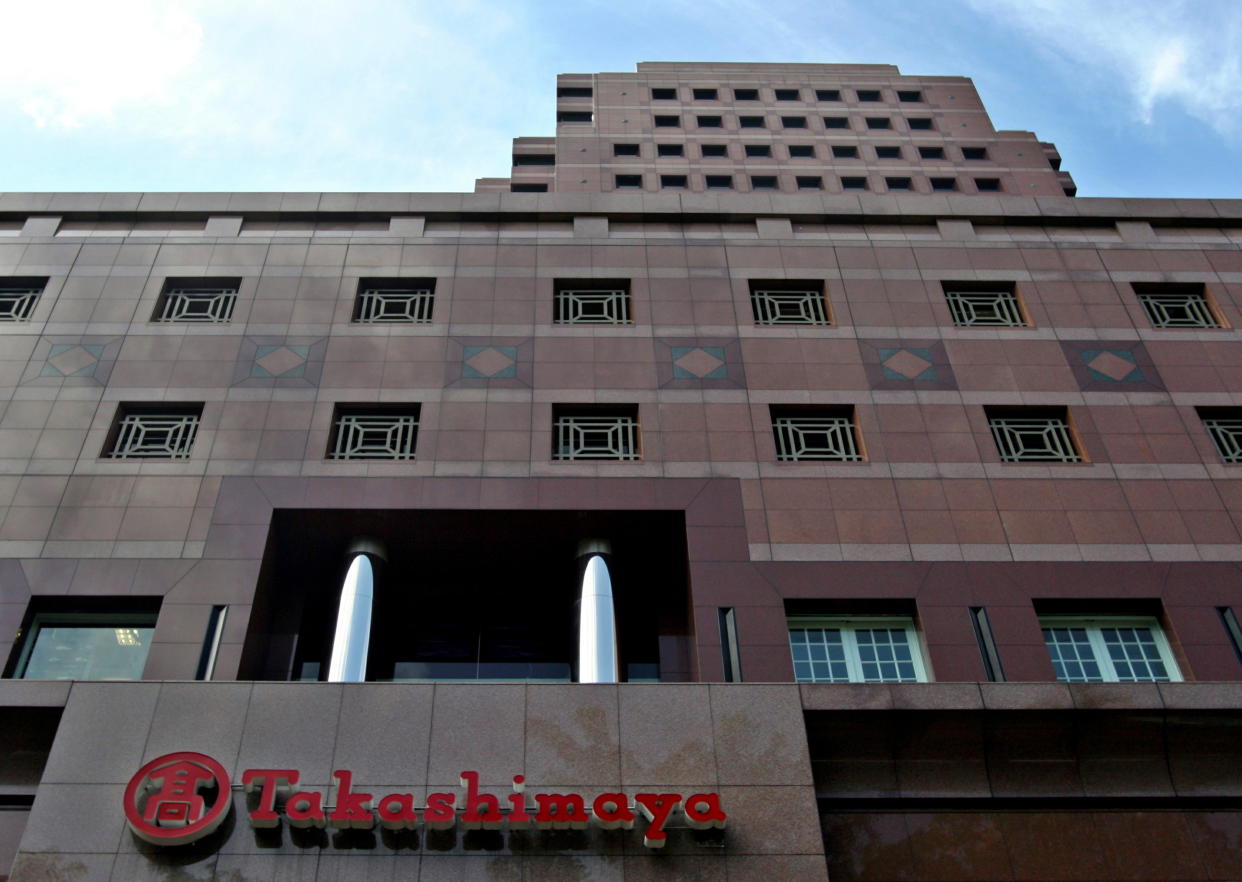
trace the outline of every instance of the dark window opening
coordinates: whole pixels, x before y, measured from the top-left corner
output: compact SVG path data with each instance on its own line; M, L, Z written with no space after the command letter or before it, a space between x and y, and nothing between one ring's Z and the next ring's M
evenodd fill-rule
M941 160L945 159L944 149L941 147L918 147L919 153L921 159L930 160Z
M726 175L707 175L705 180L708 189L732 189L733 185L733 181L732 176Z
M982 192L999 192L1001 188L1000 180L996 178L974 178L977 191Z
M557 111L557 122L566 123L590 123L593 119L593 113L590 111Z
M759 100L759 94L757 89L749 88L739 88L733 90L735 100L740 101L755 101Z
M920 131L931 130L933 127L933 122L931 118L907 118L907 125L911 130Z
M898 90L897 94L899 102L910 103L920 102L923 100L921 91L911 90Z
M830 117L824 116L823 120L826 129L845 129L849 128L848 118L844 117Z
M751 176L751 185L753 190L772 190L777 189L777 177L764 175L762 176Z
M680 117L673 115L654 115L654 125L657 127L680 127L681 123Z
M803 116L781 116L782 127L788 129L795 128L802 129L807 128L807 118Z
M876 130L889 129L892 127L890 118L866 118L865 122L868 129Z
M613 147L614 156L640 156L640 145L628 143L615 143Z
M684 146L680 144L657 144L657 156L662 157L682 157L685 155Z
M704 144L700 146L702 158L711 158L728 157L728 152L727 145L721 144Z
M641 188L642 184L642 176L634 174L620 174L615 176L615 185L617 189L632 189Z
M772 157L771 145L745 145L744 149L746 157Z
M865 177L841 177L842 188L845 190L864 190L868 189L867 180Z
M510 192L517 193L539 193L548 192L548 184L544 183L511 183L510 188Z
M813 158L815 154L813 145L790 145L788 148L789 158Z
M823 181L822 177L816 176L799 176L795 178L798 190L823 190Z
M886 188L891 191L907 191L912 189L912 180L908 177L885 177Z
M962 147L961 149L964 160L984 160L988 159L987 150L985 147Z
M660 175L661 189L686 189L688 180L686 175Z
M557 92L557 97L574 98L588 98L593 97L593 89L590 87L558 87Z
M553 166L556 162L555 154L514 154L512 158L512 162L514 166Z
M796 101L800 100L800 94L798 89L779 88L775 90L775 98L779 101Z
M692 90L694 100L718 100L718 93L717 89L711 88L696 88Z
M955 191L957 187L956 179L951 177L934 177L930 179L931 186L933 191Z
M834 158L846 158L855 159L859 157L858 148L854 146L842 145L834 145L832 148L832 154Z
M858 90L857 93L858 101L863 102L878 102L882 100L881 92L878 90Z
M697 125L701 128L721 128L723 125L723 120L721 116L717 115L701 115L697 117Z
M877 159L897 159L901 158L901 151L899 146L876 146L875 151Z
M841 100L840 91L835 89L817 89L815 92L817 101L826 102L835 102Z
M651 96L653 100L676 100L676 88L658 87L651 89Z
M739 123L742 128L762 128L766 127L765 119L761 116L740 116Z

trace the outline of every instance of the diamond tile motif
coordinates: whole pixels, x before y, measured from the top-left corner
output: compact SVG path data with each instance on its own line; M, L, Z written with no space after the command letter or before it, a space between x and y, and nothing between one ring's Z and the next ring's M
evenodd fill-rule
M1095 381L1128 382L1144 382L1146 378L1137 364L1134 354L1128 350L1083 350L1081 356L1088 369L1090 377Z
M517 376L517 346L464 346L462 377L491 379L512 378Z
M899 349L879 349L878 354L886 379L935 382L938 378L931 351L923 348L901 348Z
M310 353L310 347L303 345L262 345L257 347L253 366L251 372L252 377L264 378L287 377L291 378L305 376L306 362Z
M674 378L715 379L729 378L724 347L671 347Z
M81 344L58 344L52 346L46 363L42 371L42 376L83 377L93 376L105 348L101 345Z

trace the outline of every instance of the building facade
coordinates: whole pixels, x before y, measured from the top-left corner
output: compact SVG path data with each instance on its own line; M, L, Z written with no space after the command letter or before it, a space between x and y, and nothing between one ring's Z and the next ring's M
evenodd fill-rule
M1242 866L1242 537L1242 200L1079 199L1054 147L1025 132L995 132L968 78L904 76L892 66L655 64L632 73L560 76L555 138L516 138L511 178L480 180L474 194L0 194L0 791L0 879L440 879L1227 880Z

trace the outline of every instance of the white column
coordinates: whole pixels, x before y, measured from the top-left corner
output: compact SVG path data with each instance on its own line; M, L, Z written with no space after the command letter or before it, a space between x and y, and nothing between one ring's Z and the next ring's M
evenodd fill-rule
M583 683L618 683L620 678L616 628L610 576L604 555L610 550L606 542L591 541L581 543L578 556L587 558L583 577L579 610L579 637L578 682Z
M349 552L350 563L342 586L328 675L328 682L365 682L366 670L372 614L374 587L374 568L371 558L385 559L383 545L376 540L361 538L352 541Z

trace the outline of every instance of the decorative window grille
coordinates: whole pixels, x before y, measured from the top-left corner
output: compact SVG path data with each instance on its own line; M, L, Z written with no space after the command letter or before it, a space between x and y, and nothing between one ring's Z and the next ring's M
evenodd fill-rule
M890 618L870 619L794 618L789 620L789 637L796 681L816 683L926 682L927 676L912 619Z
M851 408L811 408L792 410L773 408L771 412L778 460L790 462L817 461L859 461L863 459Z
M1132 283L1137 296L1153 326L1159 328L1215 328L1225 326L1208 297L1203 284L1182 284Z
M1057 462L1061 463L1080 462L1082 458L1064 411L1052 413L1040 408L1014 408L994 409L988 408L988 423L1003 462Z
M182 406L143 405L122 405L118 414L107 456L114 459L188 459L201 418L202 404Z
M750 285L751 303L755 324L762 325L794 324L805 325L830 325L830 321L822 281L779 282L757 281L751 280Z
M226 323L230 321L240 285L240 279L170 279L165 282L164 289L157 306L154 322L185 322Z
M435 279L360 279L353 319L355 323L431 323L434 301Z
M557 280L554 287L555 307L555 324L631 324L629 280Z
M637 406L618 409L553 408L553 459L567 461L599 460L606 461L631 461L640 459Z
M0 322L24 322L30 319L35 305L46 285L47 279L19 278L0 279Z
M1242 408L1209 408L1198 408L1198 413L1222 460L1231 464L1242 463Z
M1013 285L989 290L958 287L950 283L944 283L944 291L954 325L962 327L993 326L1026 327L1028 323Z
M1149 618L1122 619L1118 618L1087 619L1055 617L1043 617L1040 621L1044 639L1059 682L1168 682L1182 679L1167 642L1156 620Z
M334 460L414 460L420 414L418 408L388 409L371 409L338 408L327 458Z

